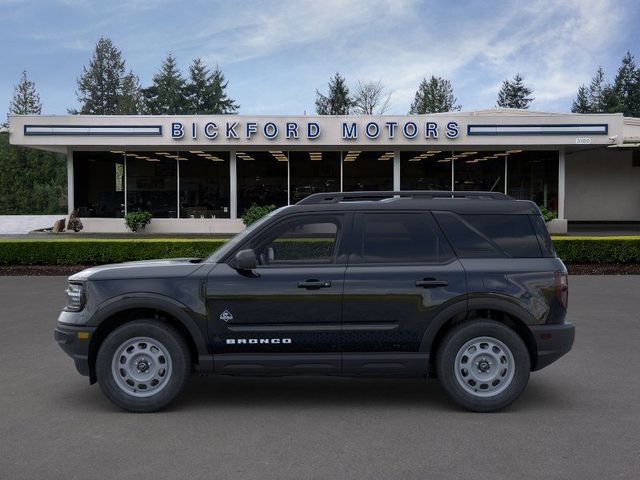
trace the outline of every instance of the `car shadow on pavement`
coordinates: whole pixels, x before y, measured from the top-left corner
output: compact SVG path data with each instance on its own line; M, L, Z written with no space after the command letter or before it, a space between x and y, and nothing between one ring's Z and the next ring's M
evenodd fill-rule
M300 409L353 408L374 410L398 407L405 408L430 409L436 411L465 412L448 399L435 380L414 379L354 378L309 376L291 377L233 377L213 376L203 377L194 375L185 390L165 412L183 412L214 409L241 408ZM516 412L567 408L567 392L544 382L535 382L529 385L521 397L503 412ZM68 404L70 408L78 408L81 404L83 410L94 412L101 411L122 412L119 408L111 404L103 395L98 385L90 387L84 383L78 383L79 388L69 388L56 400L61 404Z

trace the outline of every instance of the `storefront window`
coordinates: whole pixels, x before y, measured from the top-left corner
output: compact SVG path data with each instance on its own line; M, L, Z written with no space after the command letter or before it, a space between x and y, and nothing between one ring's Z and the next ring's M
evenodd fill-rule
M557 212L558 204L558 172L559 156L557 151L529 151L511 150L507 158L508 166L507 182L508 186L507 194L517 199L531 200L552 210Z
M321 192L333 192L340 191L340 152L328 152L324 151L310 152L299 152L289 151L290 171L290 203L296 203L311 194Z
M230 197L229 152L182 151L176 154L180 156L179 164L180 218L230 218Z
M124 213L124 153L98 152L75 152L73 156L74 172L74 192L75 208L81 217L105 217L110 218L123 217Z
M507 154L503 151L455 151L450 158L455 162L454 169L454 189L457 191L481 191L504 192L505 178L505 158Z
M288 157L287 152L275 151L246 152L242 151L236 153L237 179L238 217L242 215L252 204L282 206L287 205L288 167Z
M451 190L451 152L432 149L430 150L401 152L401 190Z
M345 151L343 154L343 191L347 192L352 191L381 191L393 189L393 151Z
M128 211L149 211L155 218L177 218L177 168L176 164L179 156L175 153L165 152L127 152L127 204Z

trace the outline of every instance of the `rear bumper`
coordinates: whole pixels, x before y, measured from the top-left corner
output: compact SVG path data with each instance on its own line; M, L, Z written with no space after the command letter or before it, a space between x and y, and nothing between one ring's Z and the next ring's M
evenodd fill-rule
M54 338L64 352L68 354L74 361L76 368L81 375L89 376L90 372L88 356L90 340L96 328L89 327L80 327L58 323L54 331Z
M537 352L537 359L532 369L534 371L542 369L555 361L570 351L573 345L575 336L575 328L573 324L569 323L555 325L542 325L530 327L535 339Z

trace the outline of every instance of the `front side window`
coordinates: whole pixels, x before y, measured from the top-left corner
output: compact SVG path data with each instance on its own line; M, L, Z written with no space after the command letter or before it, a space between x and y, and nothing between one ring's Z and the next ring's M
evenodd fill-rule
M450 260L453 256L451 249L434 224L430 215L423 213L366 213L360 215L360 236L353 259L355 263L440 263Z
M339 221L335 218L305 218L288 222L267 233L266 237L259 241L252 247L256 250L260 265L321 264L333 264L339 230Z

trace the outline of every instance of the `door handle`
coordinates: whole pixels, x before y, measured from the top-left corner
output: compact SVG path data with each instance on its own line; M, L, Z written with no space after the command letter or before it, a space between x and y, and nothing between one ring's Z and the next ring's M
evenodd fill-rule
M327 288L331 287L331 281L321 281L313 279L311 280L301 281L297 283L298 288L313 289Z
M445 280L438 280L431 278L424 278L426 279L416 281L415 284L417 287L428 288L444 287L448 286L448 282Z

